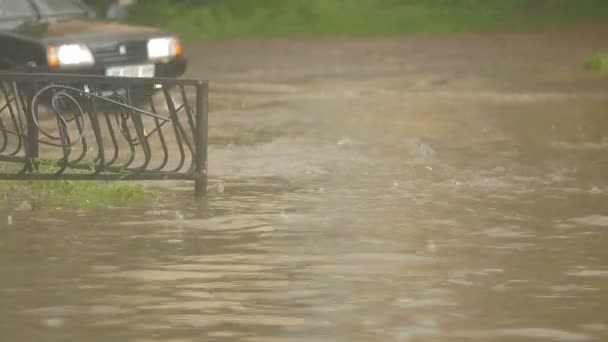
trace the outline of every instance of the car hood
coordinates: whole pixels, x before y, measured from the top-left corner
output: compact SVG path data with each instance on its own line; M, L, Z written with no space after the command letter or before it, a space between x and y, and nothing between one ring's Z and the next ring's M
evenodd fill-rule
M44 43L95 42L120 38L146 38L166 34L158 29L147 27L130 25L114 22L100 20L82 19L69 19L53 22L40 22L26 23L13 31L15 34L23 36L33 40L38 40Z

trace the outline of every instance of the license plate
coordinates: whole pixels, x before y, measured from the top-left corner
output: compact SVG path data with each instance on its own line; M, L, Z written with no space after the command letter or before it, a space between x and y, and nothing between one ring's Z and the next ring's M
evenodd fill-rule
M155 64L148 64L146 65L142 65L120 66L115 66L106 68L106 76L115 77L125 77L146 78L150 78L155 76Z

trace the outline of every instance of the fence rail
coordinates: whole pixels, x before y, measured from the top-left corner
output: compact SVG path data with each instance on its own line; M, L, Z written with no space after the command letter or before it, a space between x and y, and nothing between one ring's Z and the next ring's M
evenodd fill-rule
M0 180L189 180L194 181L196 197L206 195L207 181L208 99L208 83L202 81L153 78L125 78L72 75L0 73Z

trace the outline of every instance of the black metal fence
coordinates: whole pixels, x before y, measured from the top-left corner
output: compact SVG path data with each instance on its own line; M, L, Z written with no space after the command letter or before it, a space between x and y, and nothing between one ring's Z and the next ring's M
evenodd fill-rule
M0 73L0 180L194 180L196 197L206 195L207 179L208 97L208 84L202 81L152 78L125 78L66 75Z

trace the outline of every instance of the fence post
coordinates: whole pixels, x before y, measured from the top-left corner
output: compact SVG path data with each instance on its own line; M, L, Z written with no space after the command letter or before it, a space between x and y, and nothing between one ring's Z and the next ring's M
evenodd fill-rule
M26 108L25 107L27 122L28 150L28 155L30 166L30 172L35 172L39 171L39 136L38 127L35 122L40 118L34 117L37 113L31 106L31 97L28 97L28 104Z
M195 139L196 145L195 176L195 197L199 199L207 195L208 171L207 159L208 149L208 96L209 88L207 82L198 82L196 86L196 135Z
M18 82L14 81L13 84L17 109L21 108L24 117L26 121L25 132L22 132L25 136L24 142L25 146L25 155L26 161L25 170L28 172L37 172L39 168L39 140L38 127L36 123L38 121L38 117L34 117L37 113L32 106L32 101L35 94L35 86L33 81L25 81L18 85Z

